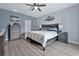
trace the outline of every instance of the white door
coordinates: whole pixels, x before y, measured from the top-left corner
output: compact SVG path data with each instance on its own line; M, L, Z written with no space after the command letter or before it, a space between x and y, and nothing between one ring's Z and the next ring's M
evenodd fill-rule
M25 33L26 33L30 31L31 31L31 20L25 20ZM25 34L25 39L27 36L27 34Z
M31 20L25 20L25 32L31 31Z

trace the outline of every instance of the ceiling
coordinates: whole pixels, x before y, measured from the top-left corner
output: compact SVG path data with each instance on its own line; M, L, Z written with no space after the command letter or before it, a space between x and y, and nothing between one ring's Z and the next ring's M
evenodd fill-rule
M29 6L24 5L27 3L0 3L0 8L3 9L11 11L16 12L27 15L35 17L39 17L43 15L44 15L55 12L56 11L66 8L76 5L78 3L45 3L46 5L46 7L40 7L42 11L41 12L35 9L34 11L31 11L31 7Z

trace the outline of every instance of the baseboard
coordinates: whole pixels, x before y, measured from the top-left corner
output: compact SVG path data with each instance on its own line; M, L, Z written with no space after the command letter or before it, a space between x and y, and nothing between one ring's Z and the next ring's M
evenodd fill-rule
M74 44L79 45L79 42L72 41L68 41L68 43L70 43Z

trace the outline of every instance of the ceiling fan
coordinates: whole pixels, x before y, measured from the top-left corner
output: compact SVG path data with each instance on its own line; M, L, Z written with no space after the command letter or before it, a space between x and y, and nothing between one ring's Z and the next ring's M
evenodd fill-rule
M47 5L45 4L34 3L32 4L26 4L27 6L31 6L32 7L31 11L35 10L33 9L38 9L39 11L43 11L39 8L41 7L45 7Z

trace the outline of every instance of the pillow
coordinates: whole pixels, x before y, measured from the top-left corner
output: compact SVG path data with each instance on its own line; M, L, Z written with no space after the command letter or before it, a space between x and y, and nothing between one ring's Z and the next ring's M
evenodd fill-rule
M48 28L41 28L42 31L47 31Z
M48 30L52 31L53 30L57 30L57 28L53 28L53 26L51 29L51 27L46 30Z
M46 29L49 31L53 31L57 32L57 29L55 28L51 29Z

